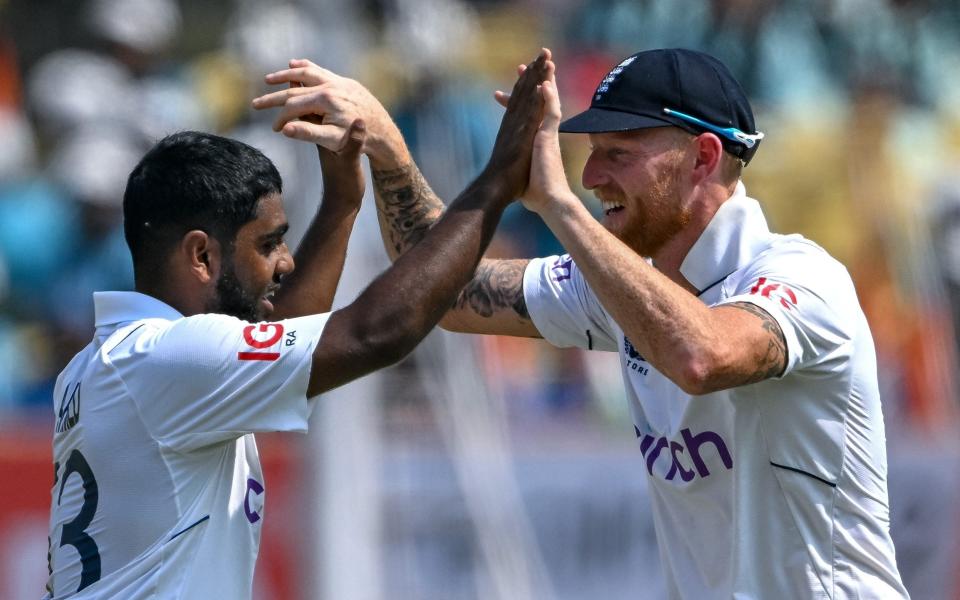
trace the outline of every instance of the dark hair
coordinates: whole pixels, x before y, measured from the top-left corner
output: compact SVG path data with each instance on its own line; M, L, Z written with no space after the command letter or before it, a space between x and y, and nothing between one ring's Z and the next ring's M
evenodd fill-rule
M184 131L164 137L142 158L129 177L123 201L124 234L132 255L135 271L146 268L152 270L161 267L169 251L188 231L196 229L205 231L230 248L240 227L255 218L259 199L282 190L282 182L278 171L271 161L257 149L238 141L202 132Z

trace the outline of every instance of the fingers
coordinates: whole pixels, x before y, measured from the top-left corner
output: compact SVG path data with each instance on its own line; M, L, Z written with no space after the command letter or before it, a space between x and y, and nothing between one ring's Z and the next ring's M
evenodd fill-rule
M550 93L555 101L556 103L556 110L559 115L560 109L559 94L556 82L556 68L555 63L551 60L547 60L545 64L546 73L545 74L545 78L541 84L541 96L547 101L546 93ZM545 91L543 88L544 84L549 84L549 92Z
M267 84L274 85L288 83L297 83L308 86L320 85L335 80L338 76L334 73L315 64L305 59L296 59L290 61L291 68L286 69L267 74L264 79Z
M555 81L551 78L543 82L540 87L541 95L544 101L544 113L542 122L540 128L541 131L550 131L557 132L562 116L559 94L556 87Z
M259 110L283 106L289 98L303 95L316 93L316 89L302 87L298 84L291 82L291 87L278 91L266 94L253 99L252 104L255 109Z
M498 90L494 92L494 99L503 107L508 107L511 98L518 90L518 88L522 86L531 91L534 89L534 84L538 85L541 81L552 78L555 68L551 60L552 54L550 50L546 48L542 48L537 58L530 65L518 64L517 71L518 79L514 86L514 93L508 93ZM525 80L524 76L532 67L533 69ZM530 82L532 77L533 83Z
M322 90L318 91L317 88L292 88L269 95L274 97L254 104L255 108L262 109L277 106L282 107L274 120L273 127L274 131L279 131L288 123L297 119L304 119L309 120L315 116L326 115L334 110L333 103L329 95Z
M366 127L364 121L358 118L351 124L346 133L344 146L339 153L343 158L354 159L361 153L366 137Z
M542 47L536 58L533 62L518 69L518 74L522 76L528 68L533 68L541 72L546 64L552 61L552 54L550 50Z
M541 82L547 78L548 70L548 66L553 64L550 58L551 54L549 50L544 48L533 62L526 66L523 70L514 86L513 95L515 95L523 89L528 93L532 92L535 88Z
M313 143L335 152L340 152L344 147L346 139L344 129L338 125L312 123L305 121L292 121L285 124L280 131L284 135L289 138Z
M290 68L309 67L315 67L320 68L320 67L308 59L291 59L288 61L288 65Z

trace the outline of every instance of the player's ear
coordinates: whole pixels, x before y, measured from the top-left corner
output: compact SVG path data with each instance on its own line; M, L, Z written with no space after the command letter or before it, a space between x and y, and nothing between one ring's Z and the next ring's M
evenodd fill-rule
M217 279L219 275L222 257L220 244L214 237L201 230L191 230L185 234L181 240L180 249L181 258L186 262L188 272L202 284L206 284Z
M695 185L707 179L719 170L724 150L719 137L712 133L707 132L701 134L694 139L694 150L696 153L693 174L693 184Z

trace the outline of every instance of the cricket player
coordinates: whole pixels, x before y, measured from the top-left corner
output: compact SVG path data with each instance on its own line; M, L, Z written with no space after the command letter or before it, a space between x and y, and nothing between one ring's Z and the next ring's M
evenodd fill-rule
M554 67L546 50L517 81L487 168L460 196L421 243L381 275L348 307L329 313L344 261L345 248L364 188L358 160L365 130L359 119L343 130L334 151L320 150L326 186L323 202L297 253L298 270L283 238L288 226L282 203L280 177L274 165L257 150L239 142L208 134L185 132L168 136L150 150L130 175L124 199L124 228L135 266L136 292L104 292L95 294L95 339L61 372L55 388L54 479L51 501L48 598L199 599L250 599L266 490L253 433L260 431L305 431L316 395L401 359L433 328L471 276L506 206L523 192L528 180L532 145L544 107L539 85Z
M547 112L535 143L531 178L522 203L542 217L569 254L529 260L484 260L440 325L461 332L540 337L555 345L618 352L640 454L638 467L648 478L658 542L670 597L687 599L906 598L889 533L886 451L873 341L847 270L820 247L799 235L772 234L757 201L749 197L740 176L763 140L743 89L721 62L705 54L679 48L636 53L614 66L597 87L589 109L563 123L554 80L543 83ZM308 65L273 75L273 83L299 82L314 89L276 92L254 101L256 107L284 106L277 124L285 134L325 145L331 133L304 122L289 131L287 121L305 113L322 113L330 131L361 116L370 126L364 148L370 157L384 241L391 258L399 260L418 248L445 210L426 183L385 110L360 84ZM592 150L582 172L582 183L602 201L602 223L593 218L567 185L559 152L558 131L589 135Z

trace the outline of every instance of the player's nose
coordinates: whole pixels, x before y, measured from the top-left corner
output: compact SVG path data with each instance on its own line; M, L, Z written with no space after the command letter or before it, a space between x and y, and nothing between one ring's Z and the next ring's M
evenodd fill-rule
M603 184L606 180L604 173L599 164L599 160L597 156L596 151L592 151L587 160L584 166L581 180L582 184L585 189L591 190Z
M277 278L287 275L293 272L295 268L295 261L285 242L283 245L282 254L276 265L275 274Z

